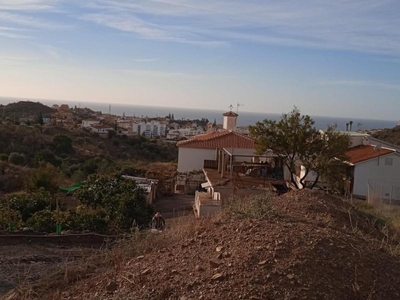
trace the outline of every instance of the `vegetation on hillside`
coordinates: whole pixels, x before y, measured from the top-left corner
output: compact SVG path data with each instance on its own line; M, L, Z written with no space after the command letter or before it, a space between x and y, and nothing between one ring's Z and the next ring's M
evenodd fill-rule
M373 138L374 137L392 144L395 145L400 146L400 126L396 126L396 127L389 129L384 129L377 132L373 134Z
M49 115L55 112L55 110L49 107L38 102L24 101L18 101L20 102L11 103L7 105L0 105L0 117L8 118L12 121L16 120L17 122L19 118L31 118L39 120L39 116Z

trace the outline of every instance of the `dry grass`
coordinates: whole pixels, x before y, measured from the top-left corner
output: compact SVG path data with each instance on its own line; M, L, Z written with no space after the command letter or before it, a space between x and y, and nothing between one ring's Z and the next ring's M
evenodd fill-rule
M248 219L269 220L274 218L278 215L274 211L272 207L272 201L274 196L272 193L266 192L265 194L259 195L244 198L244 199L237 197L231 198L224 206L222 210L222 216L229 218L240 219Z
M128 264L139 256L163 249L167 248L174 244L188 239L198 231L206 228L218 220L211 218L196 219L191 216L177 218L171 221L168 231L160 232L141 232L134 227L131 234L127 235L119 240L109 249L105 249L100 253L94 254L75 262L62 264L57 272L50 272L47 274L43 274L41 280L34 284L28 284L23 282L5 296L5 300L51 299L60 299L62 295L62 291L83 279L92 279L105 284L114 280L122 271L124 266ZM130 274L123 274L123 276L129 283Z

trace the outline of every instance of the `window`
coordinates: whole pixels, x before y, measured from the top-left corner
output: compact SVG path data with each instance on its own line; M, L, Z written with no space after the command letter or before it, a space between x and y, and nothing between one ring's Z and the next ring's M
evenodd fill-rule
M393 164L393 158L386 158L385 161L385 165L388 166L392 166Z

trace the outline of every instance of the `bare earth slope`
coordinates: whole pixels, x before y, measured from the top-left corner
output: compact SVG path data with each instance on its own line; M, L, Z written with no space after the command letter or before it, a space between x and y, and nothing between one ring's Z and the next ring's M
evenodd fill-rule
M157 237L142 241L145 245L137 253L134 243L124 249L114 261L119 261L105 272L82 280L73 285L54 287L41 295L40 299L229 299L400 299L400 263L395 248L391 248L381 241L387 238L372 220L340 199L318 192L300 191L290 193L272 200L271 207L273 212L268 219L243 218L239 219L223 216L214 219L188 220L179 224Z

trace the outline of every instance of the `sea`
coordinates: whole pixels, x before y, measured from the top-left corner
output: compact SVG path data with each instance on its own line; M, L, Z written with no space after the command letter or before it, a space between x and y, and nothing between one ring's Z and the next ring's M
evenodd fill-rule
M51 107L54 104L68 104L71 108L76 106L82 108L86 107L95 111L99 111L103 113L111 113L115 115L120 115L142 117L164 117L173 114L175 119L187 119L192 120L205 118L212 122L222 123L222 113L227 112L220 110L211 110L187 108L146 106L123 104L113 104L90 102L69 101L42 99L28 99L33 102L40 102ZM319 129L325 129L331 125L336 125L338 130L346 130L346 124L353 120L353 131L360 130L372 130L390 128L397 126L399 120L382 120L366 119L355 117L351 118L347 118L331 116L311 116L315 123L315 127ZM244 126L253 125L257 122L267 119L279 120L283 114L263 112L253 112L239 111L239 116L237 120L238 126ZM7 105L5 104L21 101L29 100L25 98L20 98L0 97L0 104Z

